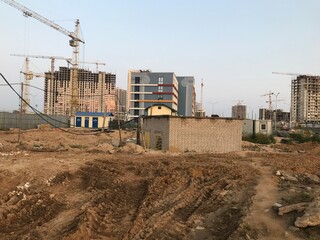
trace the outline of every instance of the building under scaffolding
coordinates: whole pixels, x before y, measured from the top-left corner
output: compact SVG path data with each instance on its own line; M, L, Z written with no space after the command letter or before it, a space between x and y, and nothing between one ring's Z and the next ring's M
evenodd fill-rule
M292 80L291 91L291 126L315 125L313 124L319 125L320 123L320 76L299 75L296 79Z
M88 70L80 69L78 71L78 90L79 104L76 110L84 112L105 112L105 111L114 113L116 110L116 96L115 98L116 90L116 75L114 74L103 72L94 73ZM70 115L71 111L71 96L72 92L71 85L71 69L66 67L60 67L58 72L55 70L53 80L50 72L45 73L45 83L44 106L44 111L46 114L57 115Z

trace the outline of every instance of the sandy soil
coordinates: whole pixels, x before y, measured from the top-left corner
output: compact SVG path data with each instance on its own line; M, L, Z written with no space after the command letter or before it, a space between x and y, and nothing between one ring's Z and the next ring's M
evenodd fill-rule
M194 153L172 154L154 151L147 151L134 144L125 141L135 137L135 132L122 132L124 146L117 147L119 133L94 133L77 131L72 134L54 130L22 131L21 142L17 144L17 131L0 132L0 239L129 239L247 239L320 239L320 230L318 226L302 228L297 228L294 224L297 217L302 216L303 212L292 211L281 216L273 205L277 203L283 206L304 202L311 202L319 196L319 183L309 181L303 174L320 174L320 145L315 144L262 146L243 142L243 151L229 154L198 154ZM278 170L297 177L298 181L290 181L275 174Z

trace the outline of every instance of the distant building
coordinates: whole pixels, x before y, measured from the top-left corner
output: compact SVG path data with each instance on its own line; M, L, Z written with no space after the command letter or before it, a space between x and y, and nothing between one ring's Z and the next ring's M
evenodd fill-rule
M245 119L243 123L243 135L246 136L247 136L260 133L261 134L271 135L272 133L272 121L270 120L257 120Z
M196 103L196 109L195 116L198 117L205 117L206 115L206 113L203 109L203 107L201 103Z
M92 112L102 112L106 111L111 112L115 112L116 105L115 102L115 95L116 75L114 74L102 72L96 73L82 69L78 69L78 103L79 103L77 111ZM44 111L46 114L57 115L69 115L71 112L71 97L72 93L71 84L71 69L66 67L60 67L58 72L55 70L53 80L50 72L46 72L45 75Z
M304 126L319 125L320 123L320 76L299 75L297 78L292 80L291 85L291 122L292 126L297 126L306 125Z
M273 120L274 122L275 116L276 113L276 118L277 122L283 121L284 122L290 122L290 112L285 112L281 109L273 110L263 109L259 109L259 119L262 120Z
M140 139L140 144L147 148L169 151L170 152L183 152L187 151L204 152L223 153L241 150L241 144L243 120L227 118L207 118L168 116L146 116L142 119Z
M195 116L196 112L196 104L195 81L194 77L192 76L177 77L174 72L152 72L149 70L131 70L128 72L127 109L131 118L135 118L144 114L144 109L156 104L161 103L178 112L179 115L186 116Z
M285 112L281 109L274 110L270 110L263 108L264 109L259 109L259 119L262 120L271 120L272 122L273 127L274 129L275 119L276 117L277 129L285 129L289 128L290 124L290 112Z
M245 119L247 118L247 110L246 112L247 106L245 105L243 105L239 103L239 104L232 106L232 118Z
M195 84L195 80L193 76L185 76L181 77L177 77L178 85L179 83L178 92L178 111L179 115L184 116L195 116L196 108L196 99Z
M117 117L118 119L118 115L121 120L126 120L127 118L127 92L126 90L117 88L116 91L116 110L114 114L116 119Z

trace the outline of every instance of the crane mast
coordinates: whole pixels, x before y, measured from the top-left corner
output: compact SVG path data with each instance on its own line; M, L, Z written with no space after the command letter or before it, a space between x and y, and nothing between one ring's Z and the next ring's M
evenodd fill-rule
M274 93L270 91L267 93L260 96L268 96L269 98L270 99L266 102L269 104L269 109L271 112L272 108L272 97L270 96L274 95Z
M29 70L29 58L51 59L51 65L50 78L48 78L48 84L52 89L54 82L54 77L55 61L56 59L60 60L64 60L72 64L72 59L70 58L59 56L52 56L36 55L16 54L10 54L11 56L20 57L24 57L25 59L25 70L26 71L22 72L25 76L24 92L24 96L23 97L26 101L30 101L29 94L29 81L33 79L33 77L45 77L45 75L44 74L34 73ZM79 61L79 63L90 64L95 64L96 66L96 70L98 73L98 66L101 65L106 65L106 63L101 62L97 61L95 62ZM53 93L49 93L49 97L52 101L50 102L53 102ZM53 107L50 107L51 111L48 113L54 115L55 113L53 109ZM26 103L22 108L25 112L26 111L28 107Z
M85 43L79 36L79 25L80 23L78 19L75 22L75 31L71 32L67 30L59 25L35 12L32 10L13 0L0 0L15 8L22 12L23 12L24 16L33 18L58 31L71 38L68 44L73 48L71 74L71 87L72 91L71 95L71 115L73 115L77 109L79 104L78 89L78 70L79 48L79 42Z

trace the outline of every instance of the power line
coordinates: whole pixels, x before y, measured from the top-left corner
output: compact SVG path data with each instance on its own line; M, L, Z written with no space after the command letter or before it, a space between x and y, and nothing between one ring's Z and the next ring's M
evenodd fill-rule
M81 133L71 132L57 126L50 122L42 116L46 116L46 117L56 121L59 122L61 122L61 121L54 119L47 115L42 113L29 104L12 86L3 75L1 72L0 75L4 80L6 83L14 92L19 98L20 99L30 107L34 113L47 123L55 128L56 128L64 132L76 135L95 135L100 134L100 132L98 133ZM63 122L62 123L66 124L67 123Z

